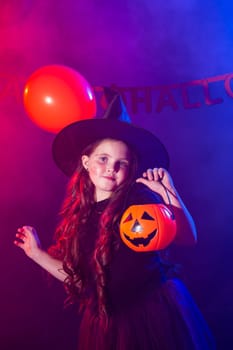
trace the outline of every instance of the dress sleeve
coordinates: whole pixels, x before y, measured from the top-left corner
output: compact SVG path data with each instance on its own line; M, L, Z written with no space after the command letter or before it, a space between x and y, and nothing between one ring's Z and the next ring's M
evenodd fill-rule
M164 202L162 198L158 193L154 192L148 188L148 187L143 184L139 183L135 183L131 188L128 194L125 205L125 209L130 206L132 205L143 204L164 204Z

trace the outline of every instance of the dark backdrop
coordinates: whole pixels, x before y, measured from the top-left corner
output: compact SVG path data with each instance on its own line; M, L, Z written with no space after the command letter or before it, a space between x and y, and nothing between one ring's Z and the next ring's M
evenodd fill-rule
M0 156L1 164L0 179L1 193L0 209L0 254L1 278L0 301L0 349L75 349L78 318L74 309L63 310L64 291L58 282L48 281L46 274L13 245L16 228L24 224L34 225L38 230L43 246L48 247L52 240L53 231L57 221L57 215L64 192L66 179L56 168L51 158L51 145L54 135L39 128L30 121L23 108L22 95L23 87L29 75L39 67L55 63L69 66L83 74L94 88L114 84L123 90L133 122L155 132L165 144L171 156L171 174L180 193L196 221L200 243L194 248L172 248L172 257L184 266L183 273L184 279L210 325L221 349L230 349L233 345L232 324L233 320L232 237L232 129L233 125L231 80L233 47L232 6L230 1L171 0L167 1L78 1L70 0L49 1L25 0L16 1L0 0ZM145 99L145 90L151 96L147 102L138 100ZM131 99L134 92L139 96Z

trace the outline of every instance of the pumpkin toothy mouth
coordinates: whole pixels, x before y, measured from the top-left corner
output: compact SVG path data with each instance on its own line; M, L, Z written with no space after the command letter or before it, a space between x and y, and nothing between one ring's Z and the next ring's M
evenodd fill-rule
M124 236L129 242L138 247L141 245L145 246L144 247L148 245L150 242L155 236L157 232L157 229L156 229L151 233L149 234L147 238L140 237L132 239L127 235L124 232Z

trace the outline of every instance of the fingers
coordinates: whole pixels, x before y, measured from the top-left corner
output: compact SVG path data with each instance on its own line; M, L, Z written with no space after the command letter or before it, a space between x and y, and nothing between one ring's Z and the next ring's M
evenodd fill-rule
M21 227L17 229L16 235L16 239L14 240L14 244L22 248L23 248L23 246L25 242L26 237L25 232L25 231L24 227Z
M29 237L30 233L31 231L32 233L32 227L28 226L18 227L16 234L16 239L14 240L14 244L22 248L24 247L24 245Z
M21 240L23 243L25 241L26 237L24 234L20 233L16 233L16 238Z
M143 173L143 178L147 178L150 181L161 181L164 175L165 171L165 169L161 168L155 168L151 169L147 169L146 172Z

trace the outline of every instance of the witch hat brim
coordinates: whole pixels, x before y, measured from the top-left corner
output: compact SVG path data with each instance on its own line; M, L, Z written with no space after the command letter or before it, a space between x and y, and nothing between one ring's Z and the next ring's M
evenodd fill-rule
M155 135L144 129L133 125L129 123L130 119L127 115L126 109L122 108L124 105L120 95L116 95L108 107L104 115L101 119L91 119L78 121L71 124L62 129L55 137L52 147L52 151L54 160L57 165L67 176L71 176L74 172L77 166L78 161L84 149L89 145L99 140L108 138L120 140L126 143L136 154L138 158L138 167L137 176L141 176L143 171L149 168L160 167L168 169L169 165L169 156L165 147Z

